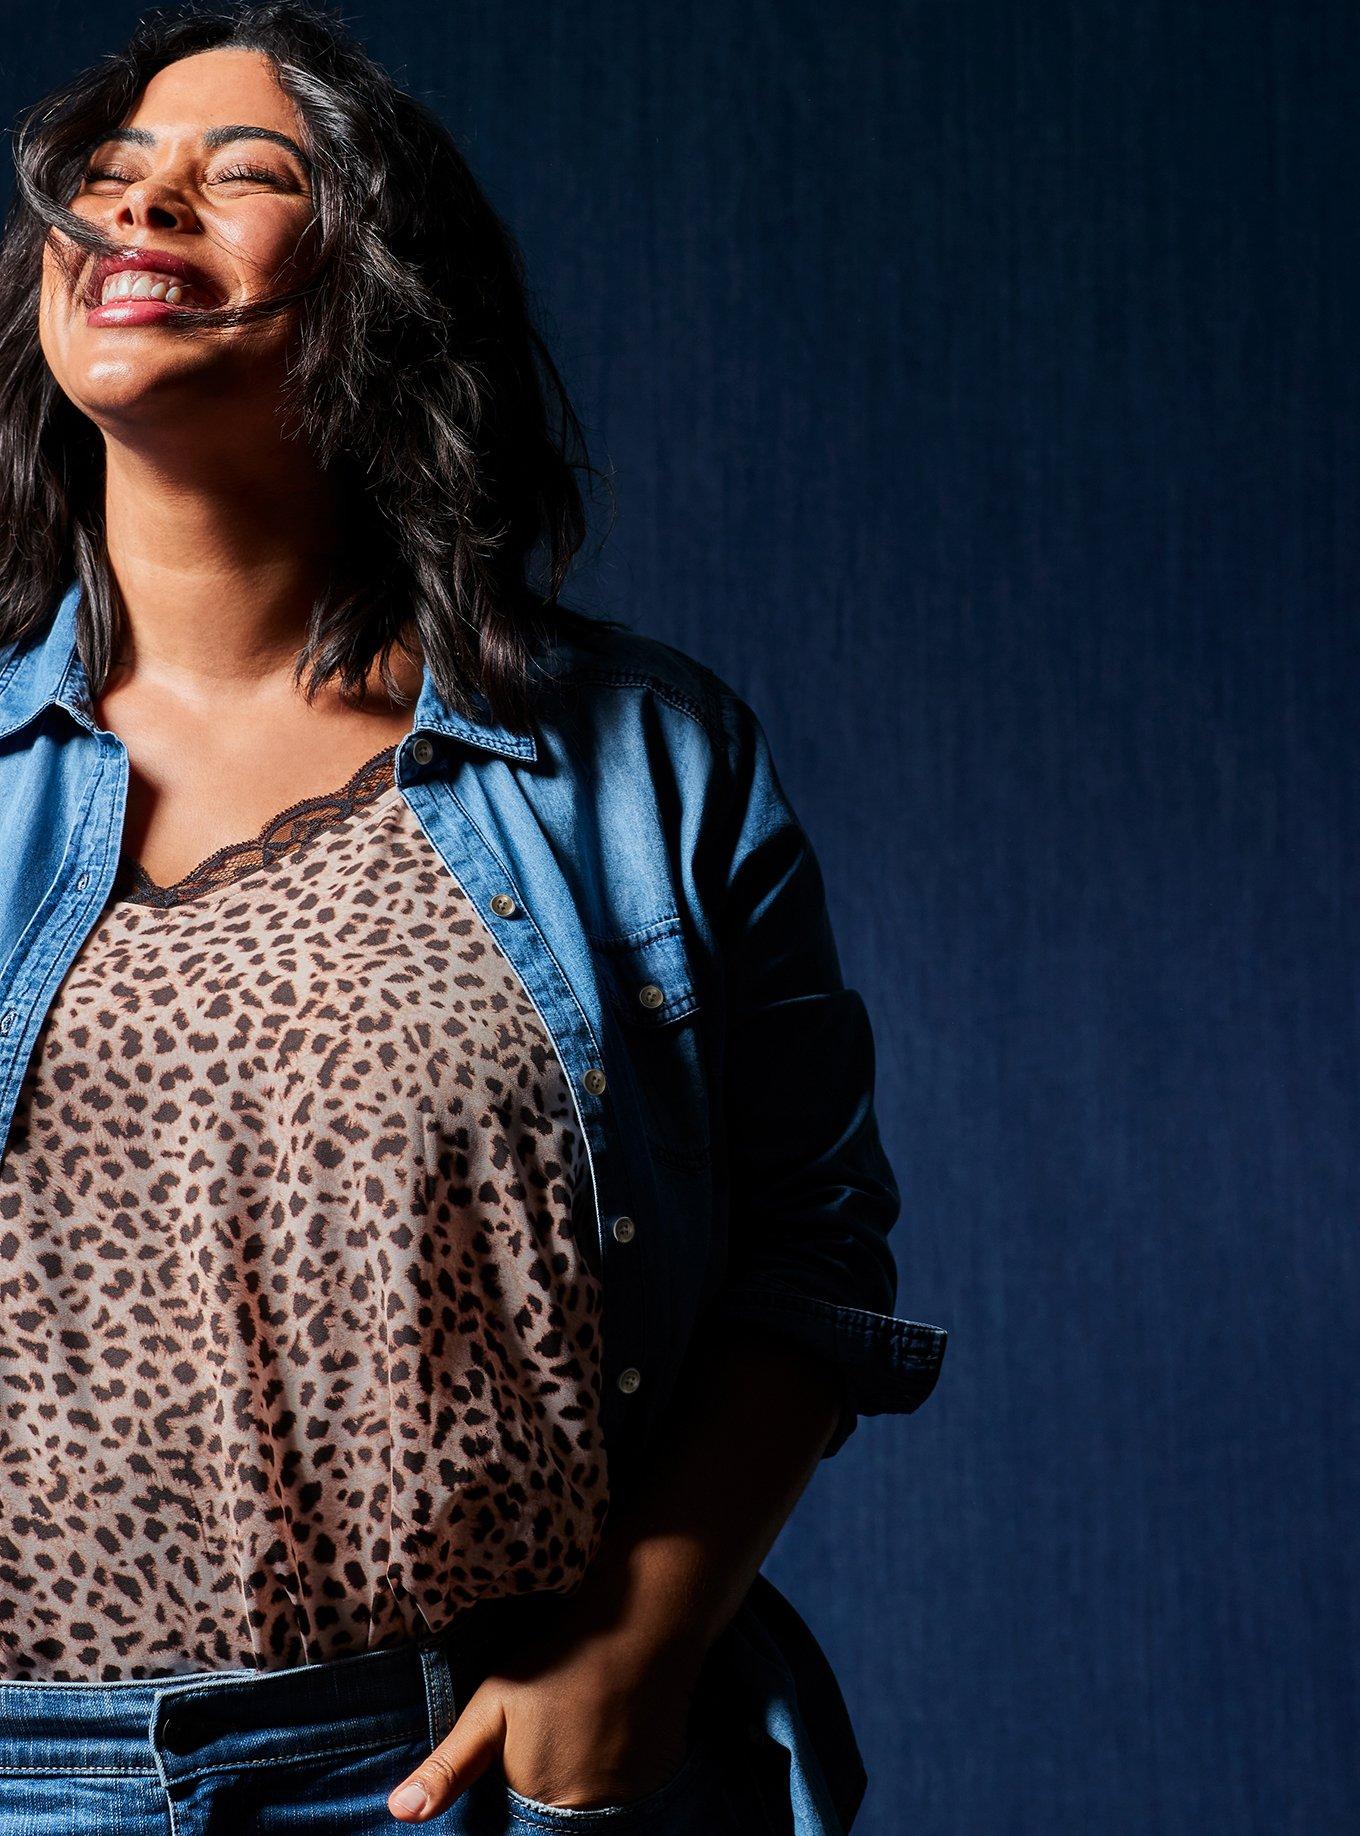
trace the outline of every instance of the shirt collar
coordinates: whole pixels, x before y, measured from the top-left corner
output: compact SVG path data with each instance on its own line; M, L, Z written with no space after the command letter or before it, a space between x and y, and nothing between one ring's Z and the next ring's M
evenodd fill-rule
M8 737L49 706L58 704L92 732L96 730L87 678L76 648L76 613L80 589L78 581L67 588L42 635L26 643L0 667L0 739ZM451 707L438 692L427 663L413 718L412 732L432 731L503 756L535 761L538 749L532 732L518 733L490 719L487 697L479 690L471 695L478 714L466 715Z

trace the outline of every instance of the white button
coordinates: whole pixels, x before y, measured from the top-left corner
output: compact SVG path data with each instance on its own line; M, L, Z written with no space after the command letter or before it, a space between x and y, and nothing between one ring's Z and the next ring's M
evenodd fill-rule
M641 1381L641 1375L636 1367L627 1367L620 1374L618 1378L618 1386L621 1391L630 1394L636 1391Z
M515 901L511 895L505 892L500 892L493 896L490 902L492 910L499 916L508 917L517 910Z
M654 983L647 983L638 990L638 998L645 1007L656 1008L664 1001L664 993L661 987Z
M594 1094L600 1094L606 1087L606 1075L601 1067L591 1067L584 1074L583 1081L587 1090Z
M82 872L76 883L76 890L83 891L89 886L91 875L87 872Z
M416 763L423 765L428 764L434 756L434 745L427 737L420 737L415 742L412 749L413 757Z
M635 1224L633 1219L626 1215L620 1215L615 1221L613 1227L613 1234L616 1240L625 1243L631 1241L635 1234Z

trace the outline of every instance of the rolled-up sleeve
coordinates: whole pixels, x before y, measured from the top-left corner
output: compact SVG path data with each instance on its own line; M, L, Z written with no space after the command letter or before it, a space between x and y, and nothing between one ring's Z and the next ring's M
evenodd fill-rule
M888 1236L901 1210L899 1189L882 1146L874 1107L875 1053L871 1024L860 993L845 986L818 859L780 783L762 724L747 703L724 684L725 786L718 939L726 982L724 1102L731 1207L728 1274L713 1303L716 1319L758 1325L808 1350L839 1376L841 1416L821 1458L838 1453L863 1414L914 1411L929 1395L938 1377L947 1336L942 1327L893 1316L899 1276Z

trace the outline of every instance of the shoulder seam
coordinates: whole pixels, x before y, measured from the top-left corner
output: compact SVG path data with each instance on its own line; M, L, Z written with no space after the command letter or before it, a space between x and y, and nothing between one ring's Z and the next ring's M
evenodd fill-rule
M592 682L603 686L646 687L659 698L700 725L711 741L721 741L721 724L714 708L707 706L655 673L625 668L594 668L588 666L570 669L565 679L570 682Z

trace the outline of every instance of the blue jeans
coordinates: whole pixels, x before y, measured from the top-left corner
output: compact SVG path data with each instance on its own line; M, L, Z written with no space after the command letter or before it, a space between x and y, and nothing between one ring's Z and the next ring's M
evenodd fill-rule
M106 1683L0 1681L0 1836L311 1836L393 1836L404 1830L427 1830L447 1836L539 1836L555 1830L603 1836L759 1836L770 1827L741 1781L740 1742L729 1746L712 1716L697 1715L689 1753L677 1772L658 1789L626 1803L590 1810L556 1807L514 1793L497 1761L439 1816L414 1824L392 1817L385 1800L447 1734L481 1673L477 1642L446 1631L440 1637L279 1671L233 1670Z

